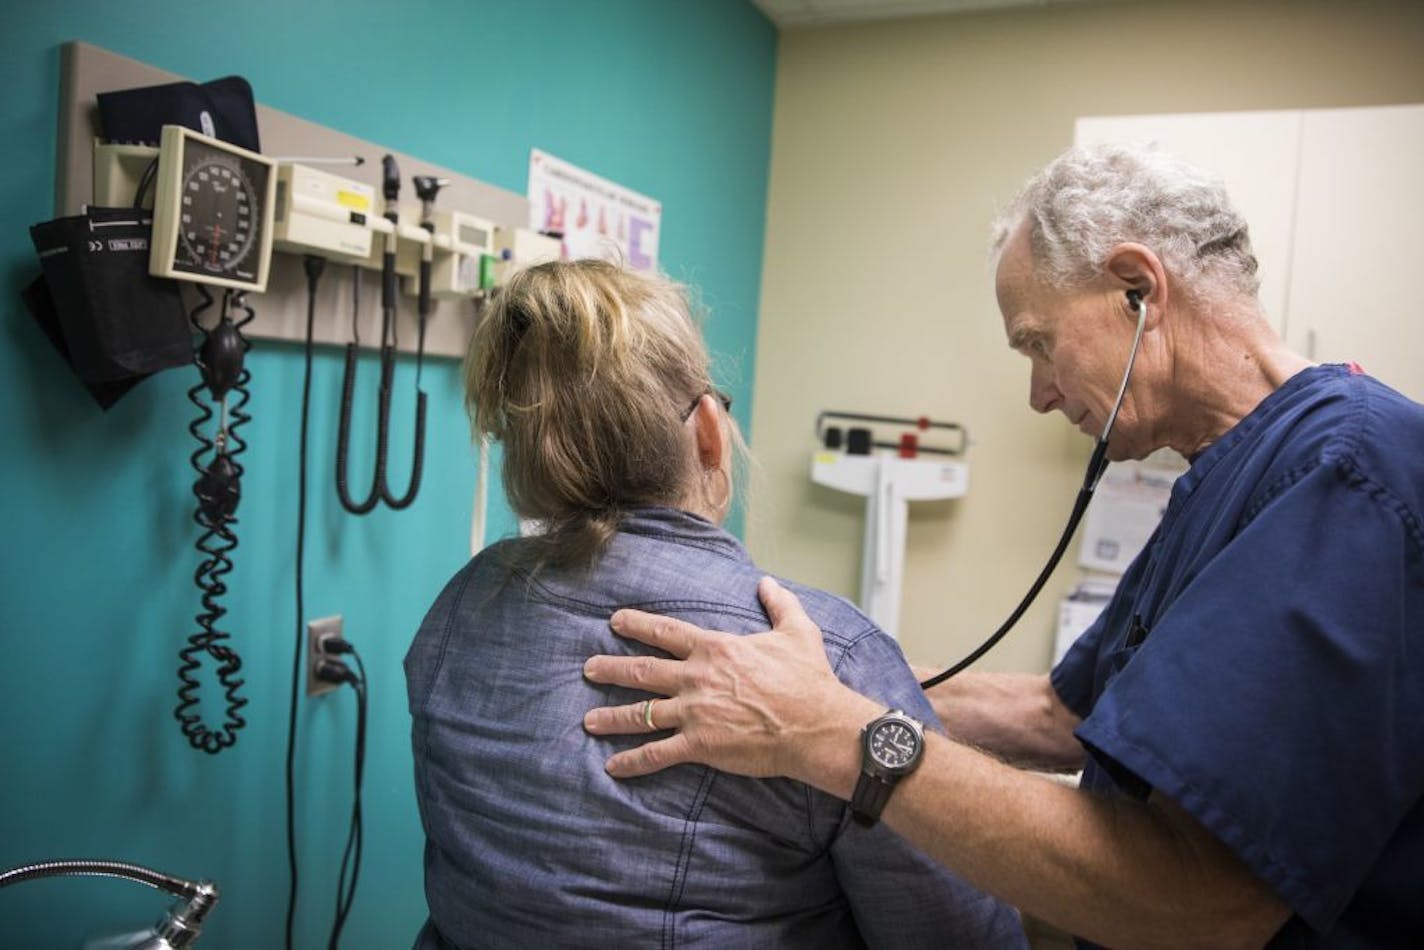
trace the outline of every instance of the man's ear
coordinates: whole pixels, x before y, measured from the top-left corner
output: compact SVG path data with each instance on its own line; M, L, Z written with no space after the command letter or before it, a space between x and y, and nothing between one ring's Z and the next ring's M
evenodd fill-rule
M1152 329L1161 318L1168 301L1169 291L1165 269L1156 254L1144 245L1130 242L1115 245L1109 252L1103 267L1118 291L1123 294L1122 307L1135 322L1138 316L1136 308L1126 293L1133 290L1147 307L1146 329Z
M727 447L723 431L722 413L716 397L710 394L705 394L699 399L692 416L699 463L706 470L721 468Z

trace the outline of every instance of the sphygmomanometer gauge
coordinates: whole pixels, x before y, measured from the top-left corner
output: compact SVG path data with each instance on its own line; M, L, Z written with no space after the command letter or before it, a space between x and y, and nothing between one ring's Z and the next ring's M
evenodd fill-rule
M178 126L165 126L160 150L158 187L154 210L154 234L149 271L157 276L254 291L265 290L272 245L272 219L276 185L275 162L265 157Z
M183 182L180 239L182 253L174 264L182 268L211 273L235 273L255 277L251 253L255 232L254 211L259 205L253 186L241 169L221 156L196 163L188 170Z

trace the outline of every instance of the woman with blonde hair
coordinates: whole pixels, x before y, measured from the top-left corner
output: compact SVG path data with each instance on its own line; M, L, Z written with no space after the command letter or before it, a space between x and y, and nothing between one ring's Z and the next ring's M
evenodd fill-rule
M731 504L738 431L711 377L708 355L680 286L588 259L537 266L518 273L490 304L472 340L466 371L467 404L477 432L502 442L504 487L517 515L541 524L542 533L492 544L455 575L431 608L406 657L417 795L426 836L425 879L430 918L419 941L421 947L611 946L810 947L1012 947L1024 944L1016 913L937 867L884 827L851 822L845 802L788 780L752 780L690 765L628 783L607 776L603 762L631 740L590 736L580 726L585 709L646 699L646 694L589 683L581 673L588 655L643 650L612 635L607 619L619 607L633 606L724 630L753 632L768 626L756 590L762 575L739 542L719 527ZM844 682L937 729L939 724L895 642L843 599L788 583L822 629L829 659ZM655 730L656 705L647 701L644 715Z

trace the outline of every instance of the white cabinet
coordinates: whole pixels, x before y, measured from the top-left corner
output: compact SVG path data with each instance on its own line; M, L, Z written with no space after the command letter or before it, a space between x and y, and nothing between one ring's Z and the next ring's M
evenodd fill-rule
M1424 266L1424 106L1321 111L1305 113L1285 337L1294 350L1321 361L1355 360L1372 374L1418 401L1424 401L1424 305L1413 292L1412 280Z
M1369 108L1082 118L1076 124L1075 139L1079 144L1157 142L1167 151L1222 176L1235 203L1248 220L1262 275L1261 300L1265 310L1292 348L1318 361L1358 361L1367 371L1419 401L1424 401L1424 307L1413 302L1403 281L1424 256L1424 105Z

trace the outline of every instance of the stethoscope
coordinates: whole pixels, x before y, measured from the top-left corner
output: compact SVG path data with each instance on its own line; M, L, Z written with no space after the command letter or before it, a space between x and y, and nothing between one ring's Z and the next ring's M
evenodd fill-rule
M1064 530L1051 556L1023 599L998 629L970 654L950 668L922 682L921 688L927 690L956 675L974 663L990 650L1011 630L1034 601L1060 561L1093 496L1096 487L1106 467L1108 441L1125 396L1146 322L1147 310L1141 290L1127 290L1128 301L1137 312L1138 318L1132 345L1115 402L1088 463L1083 482Z

